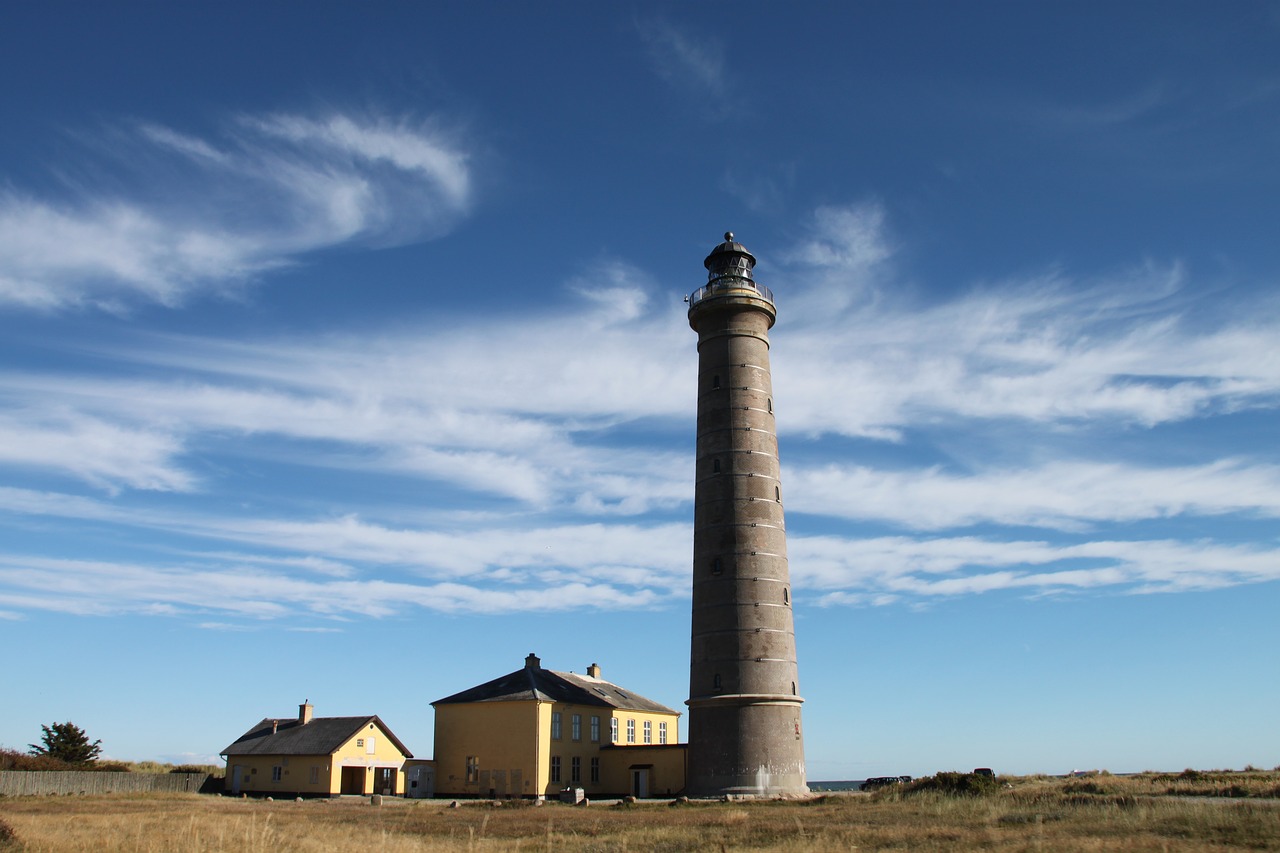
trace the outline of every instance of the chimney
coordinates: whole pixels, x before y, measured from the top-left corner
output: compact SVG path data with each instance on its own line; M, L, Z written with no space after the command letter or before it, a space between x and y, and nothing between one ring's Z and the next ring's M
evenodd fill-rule
M587 671L588 676L595 679L600 679L601 675L601 669L599 665L594 662L588 666Z
M298 721L300 725L307 725L313 718L313 714L314 708L307 699L299 707Z
M276 734L278 730L279 720L272 719L272 735Z
M525 668L530 669L540 669L540 660L534 653L530 653L526 658L525 663Z

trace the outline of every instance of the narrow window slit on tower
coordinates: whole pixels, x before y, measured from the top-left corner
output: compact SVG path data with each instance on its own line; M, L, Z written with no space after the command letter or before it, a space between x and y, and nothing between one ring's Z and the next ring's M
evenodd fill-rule
M719 375L714 375L712 381L712 389L720 389L720 379Z
M714 459L712 465L713 473L721 473L721 464L719 459Z
M712 560L712 574L718 576L723 573L723 567L721 558L717 557Z

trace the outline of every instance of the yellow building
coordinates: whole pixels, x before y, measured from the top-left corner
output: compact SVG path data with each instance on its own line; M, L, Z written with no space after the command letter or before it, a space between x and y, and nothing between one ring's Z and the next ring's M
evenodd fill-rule
M679 713L600 678L600 667L593 663L584 675L542 669L538 658L530 653L522 669L435 702L435 791L440 797L559 797L565 789L581 789L587 798L633 795L641 797L677 795L685 788L685 745L679 743Z
M403 765L412 755L377 716L335 717L314 717L312 704L300 704L298 717L285 719L265 718L223 750L222 755L227 763L226 790L233 794L284 796L337 796L341 794L401 794L405 791Z

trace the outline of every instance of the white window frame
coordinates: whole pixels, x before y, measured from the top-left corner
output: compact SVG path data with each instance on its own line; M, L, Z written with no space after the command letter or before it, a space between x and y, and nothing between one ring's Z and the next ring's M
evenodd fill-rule
M562 713L558 711L553 711L551 718L551 738L555 740L562 740Z
M668 729L667 722L663 721L659 721L659 744L667 744L668 740Z
M592 715L590 723L590 738L592 743L599 743L600 739L600 720L599 716Z
M610 717L610 725L611 743L615 743L619 742L619 720L615 717Z
M643 742L646 744L652 744L652 722L646 719L643 723Z
M571 717L571 739L576 742L581 741L582 719L580 714L573 714Z
M626 726L627 736L626 742L629 744L635 744L636 740L636 733L635 718L628 718Z

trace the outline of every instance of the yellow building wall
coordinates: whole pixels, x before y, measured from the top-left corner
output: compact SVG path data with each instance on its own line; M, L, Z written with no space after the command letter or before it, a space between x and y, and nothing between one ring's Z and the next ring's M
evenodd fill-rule
M438 705L435 710L436 797L557 797L565 787L582 788L587 797L631 792L631 780L625 763L619 769L608 757L610 741L610 718L619 720L619 748L627 745L627 720L635 720L635 746L644 746L644 721L652 723L652 747L659 744L659 723L667 722L667 745L675 746L679 739L679 715L543 702L532 700ZM649 789L656 795L676 794L684 788L683 750L675 750L672 757L644 758L642 763L654 763ZM591 716L600 717L600 741L591 741ZM600 781L591 781L591 758L600 758ZM552 714L561 714L560 738L552 738ZM581 715L580 739L572 738L572 715ZM474 756L477 762L474 778L467 778L467 757ZM552 757L560 759L560 779L552 778ZM573 780L573 758L579 758L580 779Z
M547 771L547 753L545 744L539 748L538 728L544 719L549 728L549 704L530 700L438 705L435 709L435 734L436 792L437 796L498 797L532 797L544 790ZM475 756L477 761L476 776L468 781L466 761L468 756Z
M332 753L328 779L329 790L334 794L341 793L342 767L364 767L365 779L362 793L384 793L381 789L375 790L376 768L395 767L394 795L403 795L405 790L403 766L406 757L395 745L385 731L373 723L369 723ZM369 738L373 739L373 752L369 751Z
M226 776L226 790L231 793L236 766L241 767L240 792L270 796L325 795L330 793L330 762L328 756L268 755L238 756L228 756ZM273 770L276 766L281 768L280 780L273 780ZM317 782L311 782L313 767L317 774Z
M547 711L562 713L561 738L550 738L552 728L549 713L543 730L546 734L548 776L543 790L547 797L557 797L562 789L567 787L582 788L587 798L610 794L624 794L630 791L630 777L625 773L610 769L608 753L618 750L602 749L611 745L610 718L618 719L618 746L627 746L627 720L635 721L635 745L644 745L644 721L651 722L652 745L659 743L659 723L667 722L667 744L674 745L679 739L678 715L616 709L607 707L554 704ZM669 765L663 774L669 781L673 795L684 788L683 758L680 757L678 773L672 773ZM550 779L550 760L553 755L561 758L561 777L559 783ZM600 742L590 741L590 718L599 715L601 722ZM580 741L572 740L572 717L575 713L582 715L582 728ZM591 781L591 760L594 756L600 758L600 778L598 782ZM581 777L576 783L572 778L572 760L575 756L580 759ZM665 791L668 785L664 784L662 788L653 790Z
M665 746L619 746L601 750L602 777L601 782L602 794L613 796L622 796L634 794L632 768L634 764L644 766L648 773L647 786L647 797L665 797L678 795L685 790L687 746L682 744L669 744Z

